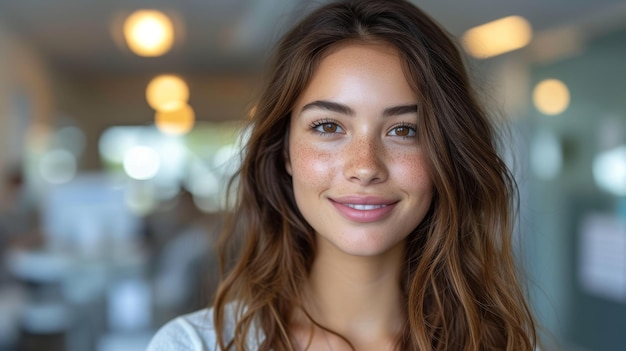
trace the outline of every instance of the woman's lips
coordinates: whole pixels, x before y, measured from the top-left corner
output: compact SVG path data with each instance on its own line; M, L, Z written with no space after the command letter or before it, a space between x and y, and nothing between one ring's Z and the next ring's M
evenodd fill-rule
M398 201L389 200L377 197L361 197L349 196L351 197L333 198L329 199L342 216L348 220L360 223L367 223L379 221L388 217L391 213Z

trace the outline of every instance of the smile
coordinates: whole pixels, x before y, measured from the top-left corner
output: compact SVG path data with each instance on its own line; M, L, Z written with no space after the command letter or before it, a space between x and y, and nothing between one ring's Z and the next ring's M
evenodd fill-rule
M381 221L389 217L393 212L398 202L398 201L389 200L378 197L354 197L350 196L337 199L330 199L331 204L332 204L341 216L350 221L360 223L369 223Z
M383 204L377 205L373 205L353 204L344 204L347 206L354 209L359 210L365 211L377 209L382 208L388 206Z

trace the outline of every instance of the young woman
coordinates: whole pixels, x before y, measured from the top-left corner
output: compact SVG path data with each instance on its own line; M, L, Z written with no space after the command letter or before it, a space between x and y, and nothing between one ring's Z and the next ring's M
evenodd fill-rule
M251 134L236 182L238 193L229 229L224 233L223 260L227 270L212 308L176 319L161 329L151 342L150 350L531 350L535 348L535 325L518 281L511 246L511 200L515 188L509 172L496 151L493 127L473 95L460 53L448 35L432 19L405 0L347 0L329 3L308 16L285 35L276 48L268 80L251 122Z

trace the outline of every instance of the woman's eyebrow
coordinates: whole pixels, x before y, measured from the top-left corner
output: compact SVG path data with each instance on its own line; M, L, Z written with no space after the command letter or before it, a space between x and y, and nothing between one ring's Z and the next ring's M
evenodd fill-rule
M351 116L355 114L353 110L349 107L343 104L338 103L324 100L317 100L312 102L305 105L302 109L302 111L315 108L329 111Z
M329 111L351 116L356 115L353 109L346 105L335 102L324 100L317 100L312 102L305 105L302 109L302 111L315 108ZM383 117L387 117L400 115L405 114L417 113L418 108L416 104L410 104L406 105L402 105L386 108L383 112Z
M410 104L408 105L401 105L388 108L386 108L383 112L383 117L398 116L396 115L410 114L417 113L419 107L415 104Z

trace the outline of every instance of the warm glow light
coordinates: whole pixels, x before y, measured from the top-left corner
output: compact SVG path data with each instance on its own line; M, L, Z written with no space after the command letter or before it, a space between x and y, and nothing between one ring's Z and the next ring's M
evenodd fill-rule
M547 79L537 84L533 92L533 101L536 108L542 113L548 115L556 115L561 113L566 110L570 102L570 94L566 85L562 82L556 79Z
M189 88L183 79L174 75L160 75L151 80L146 89L146 97L149 105L156 111L170 111L179 109L186 104L189 98Z
M195 114L193 109L188 105L184 105L177 109L168 111L157 111L155 117L155 122L156 126L162 133L172 135L180 135L185 134L193 128L195 121Z
M528 21L522 17L518 16L509 16L469 29L463 36L463 44L467 52L471 55L478 58L486 58L495 56L521 48L525 46L531 41L532 35L532 29Z
M171 20L164 13L154 10L138 10L130 15L126 20L124 24L124 35L129 48L136 54L140 56L149 57L161 56L170 50L174 41L174 28Z

